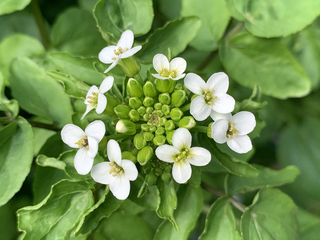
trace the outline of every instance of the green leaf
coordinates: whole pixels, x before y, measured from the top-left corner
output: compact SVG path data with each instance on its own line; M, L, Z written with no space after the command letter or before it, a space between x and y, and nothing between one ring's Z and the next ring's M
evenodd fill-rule
M228 197L222 197L217 200L214 203L211 207L206 217L205 229L199 238L199 240L225 239L232 240L240 240L240 236L238 232L237 233L235 218L229 200L228 202Z
M293 182L300 172L296 166L289 166L283 169L277 171L270 169L266 167L255 165L255 168L259 170L259 174L256 178L241 177L233 175L229 175L229 176L226 182L226 190L228 194L232 195L238 193L246 192L265 187L271 187L280 186L289 183Z
M296 0L269 1L261 0L226 0L226 2L231 14L236 18L244 22L247 29L254 35L261 37L275 37L286 36L299 31L314 21L316 17L320 14L320 1L306 0L302 1Z
M259 191L255 197L252 205L248 207L242 216L241 221L241 228L242 238L247 240L266 239L292 240L299 239L298 232L298 225L295 216L297 208L292 200L288 196L277 189L266 188Z
M1 42L0 47L0 70L3 72L6 83L10 74L9 71L10 65L13 59L17 57L21 57L25 56L32 57L37 57L45 55L45 50L42 44L36 39L26 35L20 34L14 34L7 37Z
M88 58L73 56L67 53L55 52L51 53L49 58L52 63L57 67L59 71L66 74L71 75L77 79L89 84L100 85L105 77L105 75L99 72L94 68L94 64L100 61L96 58Z
M4 93L5 87L5 83L3 75L1 71L0 72L0 111L4 111L6 112L13 118L17 117L17 116L19 112L19 107L18 103L15 99L11 100L8 100Z
M298 239L303 240L317 240L319 239L320 229L320 218L317 216L307 212L300 209L299 209L297 213L297 219L299 224L300 238Z
M1 194L0 197L0 206L4 205L7 202L12 198L15 193L19 191L25 179L29 173L31 166L33 158L33 151L34 143L32 129L29 123L23 118L19 117L17 121L8 125L1 130L0 133L1 138L0 143L0 180L1 184L0 189Z
M51 40L53 45L59 50L69 52L74 55L91 56L96 56L102 49L105 45L105 41L101 37L93 17L89 12L76 8L70 8L61 14L56 21L52 28L51 35Z
M158 29L154 31L143 45L141 50L136 54L138 59L145 63L151 63L153 58L155 54L160 53L167 55L169 47L172 52L172 57L174 57L183 51L194 37L195 37L199 28L201 24L200 20L196 17L185 17L168 22L163 28Z
M120 39L122 32L128 29L132 30L134 34L138 36L146 33L150 30L153 18L152 0L126 0L120 1L104 0L100 0L96 5L94 11L94 15L99 29L103 37L107 42L112 43L116 43Z
M61 86L46 74L46 71L31 60L27 58L17 58L12 62L10 82L13 95L18 101L21 107L33 114L44 117L48 119L56 121L60 127L71 122L72 107L71 106L70 99L64 94Z
M165 182L158 178L157 185L160 195L160 203L156 211L156 212L160 218L167 219L169 220L177 231L179 230L179 226L174 218L173 213L177 206L177 199L176 192L174 188L173 180L168 181L170 182Z
M55 131L49 130L42 128L33 127L32 129L33 131L35 141L34 148L34 155L38 155L41 148L45 145L46 141L56 133ZM51 147L53 147L52 145Z
M0 3L0 15L11 13L15 11L21 10L25 8L31 1L32 0L2 0Z
M66 166L66 163L62 162L64 161L59 161L55 158L51 158L44 155L39 155L36 160L37 164L43 167L51 167L56 168L62 170L64 170Z
M199 51L212 51L218 49L218 42L221 38L228 24L230 17L229 13L226 7L224 0L215 0L214 2L211 0L203 0L200 5L198 0L182 0L181 17L193 16L197 16L201 21L201 26L197 34L194 39L190 43L190 45Z
M194 187L190 185L181 185L178 194L178 207L175 211L174 216L178 225L179 225L180 231L178 231L174 227L168 220L164 220L159 226L153 239L156 240L164 240L162 239L171 240L184 240L188 239L188 235L197 223L197 219L201 211L202 207L202 201L203 203L201 187Z
M310 80L304 70L284 45L282 45L278 39L264 39L255 37L248 33L241 33L231 37L220 46L220 54L221 60L229 75L233 78L240 84L247 87L253 88L256 84L261 87L262 93L272 96L276 98L285 99L291 97L300 97L304 96L310 92L311 84Z
M46 238L55 239L62 239L69 236L71 230L81 218L84 213L93 205L94 201L92 193L90 189L91 185L85 182L72 182L68 180L63 180L52 186L51 193L41 202L34 206L27 206L17 211L18 219L18 230L25 232L24 240L31 239L33 240Z

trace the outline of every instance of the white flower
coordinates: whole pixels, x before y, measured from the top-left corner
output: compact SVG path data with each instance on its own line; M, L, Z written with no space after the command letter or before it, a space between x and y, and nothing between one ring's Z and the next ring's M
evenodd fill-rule
M235 104L235 100L230 95L226 94L229 86L229 82L228 77L224 72L212 74L206 83L200 76L193 73L188 73L184 81L185 85L189 90L195 94L199 95L192 100L190 107L190 113L196 120L201 121L206 119L210 114L213 111L224 114L232 112Z
M256 125L256 121L254 115L250 112L242 111L232 116L230 113L224 115L216 113L211 114L211 116L215 122L211 125L211 136L216 142L221 144L227 142L227 145L234 151L238 153L246 153L252 149L252 144L250 138L246 135L252 131Z
M191 175L191 168L190 164L197 166L204 166L208 164L211 159L211 155L209 151L201 147L194 147L190 148L191 146L192 137L190 133L187 129L183 128L178 128L174 133L172 138L172 142L173 146L165 144L158 147L155 151L156 156L161 160L165 162L174 163L172 170L172 175L176 182L180 183L184 183L190 179Z
M61 132L61 136L64 143L73 148L79 148L75 156L74 160L74 164L75 168L79 174L84 175L90 172L93 164L94 159L98 151L98 144L101 140L105 134L105 126L103 122L99 120L96 120L88 125L84 131L79 127L73 124L68 124L64 126Z
M108 64L112 63L105 72L105 73L109 71L116 66L119 60L123 58L127 58L133 55L137 52L143 47L141 46L132 47L134 39L134 35L132 31L130 30L126 30L126 31L122 33L120 40L118 41L117 46L114 46L114 45L103 48L99 54L99 60L104 63Z
M185 71L187 63L186 62L183 58L179 57L172 59L170 63L169 62L166 56L162 54L156 54L153 59L153 65L154 69L159 73L157 74L152 74L155 78L160 79L167 79L169 78L173 80L178 80L184 77L185 75L184 71Z
M107 99L104 93L111 89L112 86L114 81L114 77L110 76L109 76L105 78L101 84L99 90L97 86L93 85L89 90L86 96L86 98L84 102L87 106L86 110L81 119L83 119L92 109L96 108L96 113L100 114L104 111L107 105Z
M97 182L104 184L109 184L111 191L116 198L122 200L126 199L128 197L130 190L130 181L135 181L138 175L138 171L134 163L130 160L122 159L120 145L114 140L109 140L107 147L107 154L110 162L103 162L96 165L92 168L91 175L93 179Z

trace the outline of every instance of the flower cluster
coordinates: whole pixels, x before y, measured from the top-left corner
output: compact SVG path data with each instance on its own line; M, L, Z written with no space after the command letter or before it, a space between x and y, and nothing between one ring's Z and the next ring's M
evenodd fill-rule
M210 151L202 147L192 145L192 136L191 131L195 129L197 121L202 121L200 127L211 130L211 136L216 143L226 143L234 152L245 153L252 149L251 139L246 135L253 130L256 124L254 114L245 111L239 112L232 116L231 112L234 111L235 101L227 92L229 85L229 78L224 72L215 73L205 82L201 77L194 73L186 74L187 62L182 58L178 57L170 60L163 54L156 54L153 59L153 67L155 72L150 73L147 80L131 77L140 71L140 65L136 64L137 60L133 55L140 50L141 46L132 47L134 38L132 31L127 30L122 35L116 46L109 46L103 49L99 55L100 61L110 65L105 72L105 74L118 64L125 70L126 59L131 59L130 72L123 70L127 76L125 85L121 87L125 89L120 99L113 91L108 92L115 84L113 76L107 76L99 86L91 86L85 98L86 109L81 119L85 118L89 112L93 109L105 119L112 120L114 130L107 133L108 142L106 152L109 161L99 163L93 166L95 157L98 153L99 143L106 134L105 122L101 120L96 120L90 123L84 131L76 125L68 124L61 131L62 140L72 148L79 148L74 159L74 166L78 173L84 175L91 172L92 179L99 183L109 185L111 191L117 199L126 199L130 194L130 181L135 181L139 174L145 177L145 182L148 186L153 185L158 181L168 181L172 178L178 183L184 184L191 178L192 172L191 165L198 166L205 166L212 160ZM120 145L123 139L131 141L130 147L125 152L121 152ZM115 99L116 104L110 105L107 100L106 92ZM214 122L208 125L205 120L210 116ZM107 112L106 106L112 107L112 112ZM136 163L140 165L141 172L139 172ZM196 95L190 97L190 92ZM115 135L109 135L115 130Z

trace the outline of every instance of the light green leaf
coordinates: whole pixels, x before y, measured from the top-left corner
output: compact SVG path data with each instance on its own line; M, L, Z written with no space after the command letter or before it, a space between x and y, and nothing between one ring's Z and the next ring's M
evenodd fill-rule
M319 239L320 229L320 218L317 216L300 209L299 209L297 213L297 218L299 225L300 236L300 240L317 240Z
M248 33L241 33L231 37L220 46L220 55L222 62L228 73L232 77L241 85L252 88L256 85L260 86L262 93L278 98L283 99L291 97L300 97L304 96L310 92L311 84L310 80L304 70L295 59L285 46L281 44L278 39L264 39L255 37Z
M58 49L62 51L66 51L72 53L70 54L85 56L97 56L104 46L105 48L105 42L102 38L96 26L93 16L87 11L76 8L70 8L61 14L56 21L52 28L51 35L51 40L53 45Z
M1 135L0 144L0 180L1 184L0 189L1 194L0 197L0 206L4 205L8 201L12 198L15 193L19 191L26 177L29 173L31 166L33 158L33 153L34 141L33 136L32 129L29 123L23 118L19 117L17 121L8 125L0 131L0 137Z
M277 171L269 168L256 165L253 166L259 170L259 174L256 178L241 177L233 175L229 175L229 176L226 182L226 190L228 194L232 195L236 193L240 193L250 191L264 187L270 187L281 186L281 185L293 182L298 175L299 171L297 167L293 166L289 166L283 169Z
M62 239L69 236L71 231L75 226L85 212L93 205L94 201L92 193L90 189L91 185L85 182L74 182L67 180L62 180L53 186L49 195L40 203L34 206L27 206L17 211L18 219L18 230L25 232L24 240L30 239L34 240L46 238L53 239Z
M242 216L241 221L241 226L242 238L248 240L254 240L258 239L271 240L275 239L284 240L299 240L298 231L298 226L295 215L297 210L297 208L292 200L288 196L277 189L266 188L259 191L255 197L252 205L248 207Z
M276 37L285 36L299 31L314 21L316 17L320 14L320 2L312 0L303 0L305 1L295 0L267 1L262 0L226 0L230 13L236 18L242 21L244 20L247 29L253 34L260 37Z
M201 26L197 34L194 39L190 42L190 46L191 46L200 51L210 51L218 49L218 42L222 36L228 24L230 17L229 13L226 7L224 0L214 0L216 1L208 0L202 0L200 5L198 0L182 0L181 17L193 16L197 16L201 21Z
M155 54L160 53L167 55L169 47L172 52L172 57L174 57L183 51L194 37L195 37L199 28L201 24L200 20L196 17L185 17L168 22L163 28L158 29L154 31L143 45L141 50L136 54L138 59L145 63L151 63L153 58Z
M179 225L180 231L178 231L174 227L168 220L164 220L159 226L153 239L154 240L164 240L162 239L171 240L184 240L188 239L189 234L197 223L197 219L200 213L202 208L202 203L203 201L202 196L201 187L194 187L190 185L181 185L178 194L178 207L175 211L174 216L178 225Z
M81 8L86 10L90 12L91 14L95 6L98 1L99 0L78 0L78 2L77 0L78 4Z
M153 19L153 15L152 0L126 0L120 1L104 0L100 0L96 5L94 11L94 15L99 29L104 39L108 42L114 44L118 42L121 36L122 32L129 29L133 31L134 35L140 36L146 33L150 30Z
M3 0L1 1L0 2L0 15L11 13L15 11L21 10L25 8L31 1L32 0Z
M55 81L47 75L45 70L37 65L37 64L28 58L17 58L12 62L10 82L13 95L18 101L21 107L33 114L44 117L48 119L56 121L60 127L71 122L72 107L71 106L70 99L65 95L61 86Z
M10 117L14 118L17 116L19 111L19 107L18 103L15 99L11 100L8 100L4 93L5 87L5 83L3 75L1 71L0 72L0 111L2 111L6 112L6 114L10 115Z
M59 161L55 158L51 158L44 155L39 155L36 160L37 164L43 167L51 167L56 168L62 170L64 170L66 166L66 163L62 162L64 161Z
M228 202L228 197L223 197L218 199L217 199L211 207L206 217L205 229L199 238L199 240L225 239L232 240L240 240L240 236L238 232L237 233L235 218L229 200Z

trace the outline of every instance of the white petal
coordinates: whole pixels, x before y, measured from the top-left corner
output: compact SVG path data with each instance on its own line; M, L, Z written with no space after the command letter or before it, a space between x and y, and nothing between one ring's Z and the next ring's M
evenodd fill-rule
M177 163L177 162L173 164L172 173L173 178L174 178L177 183L184 183L188 181L190 179L192 170L191 171L191 166L188 161L183 161L185 162L181 162Z
M115 162L119 165L121 165L122 156L121 154L121 150L119 145L118 142L112 139L108 141L107 146L107 153L108 157L111 162Z
M114 62L103 72L106 73L108 72L115 67L120 59L120 56L117 56L116 60L112 61Z
M215 142L220 143L224 143L228 140L227 136L227 132L229 127L229 124L227 120L225 119L219 119L211 125L211 135Z
M118 48L117 46L109 46L104 48L100 51L99 56L99 60L104 63L109 64L115 61L114 60L113 58L117 58L117 56L114 51L115 50L119 49Z
M197 166L204 166L208 164L211 160L211 156L210 152L206 149L201 147L192 147L190 150L190 154L191 158L186 160L191 164Z
M207 104L206 103L203 96L198 96L192 100L190 107L190 112L191 114L196 120L201 121L205 120L210 114L211 110L212 110L212 106Z
M85 132L79 127L73 124L66 124L61 131L61 137L63 142L69 146L73 148L78 148L79 146L75 143L77 142L83 138L85 136L86 136Z
M168 60L166 56L162 54L156 54L153 59L153 66L155 70L159 73L160 72L162 72L162 69L167 68L165 69L169 70L170 65Z
M230 139L228 139L227 144L232 150L238 153L246 153L252 149L252 144L250 138L246 135L242 135L244 136L239 136L233 137Z
M126 52L122 53L120 58L126 58L131 56L138 52L140 49L141 51L142 46L137 46L133 48L128 50L129 51L124 51Z
M86 110L81 119L81 120L93 109L95 108L93 107L89 104L87 104L87 106Z
M221 93L219 93L215 95L217 98L213 100L212 109L213 110L219 113L226 114L231 112L234 110L235 102L234 98L227 94Z
M87 93L86 98L84 102L86 104L91 104L87 101L90 100L88 97L94 97L93 93L98 93L99 91L98 87L94 85L92 86L91 86Z
M170 70L175 70L177 76L179 76L184 73L184 72L186 69L187 64L185 60L186 59L180 58L182 57L178 57L173 59L172 59L170 63Z
M165 77L161 76L158 74L152 74L152 76L156 77L154 78L165 80L163 79L167 79L170 77Z
M251 132L252 132L256 125L256 123L255 116L250 112L244 111L240 111L242 112L239 112L232 117L232 119L234 123L234 128L238 130L240 132L237 134L241 135L245 135Z
M97 155L98 149L98 143L95 138L88 136L88 141L89 149L87 150L88 152L88 156L92 158L93 158Z
M210 114L210 117L215 121L219 120L220 119L227 119L229 123L230 121L231 123L232 117L231 113L223 114L217 112L212 110Z
M229 85L229 81L228 77L225 73L221 72L217 72L219 73L215 73L208 79L207 84L209 88L210 89L214 89L216 93L217 92L222 93L226 93L228 89Z
M86 148L80 148L77 152L74 159L74 165L77 172L82 175L85 175L89 173L93 165L94 159L89 156L88 151Z
M181 152L178 149L170 145L166 144L165 144L156 148L155 153L158 159L164 161L164 162L168 162L170 163L175 162L175 155L179 154Z
M113 76L109 76L105 78L101 84L99 88L99 92L102 93L104 93L111 89L113 85L114 81L114 77Z
M130 183L128 179L123 176L120 176L119 174L116 176L111 178L110 185L110 189L113 194L117 199L122 200L126 199L129 195L130 191Z
M134 39L134 35L132 31L130 30L125 30L127 31L123 32L120 38L120 39L117 44L117 47L121 47L124 52L125 50L126 49L131 49L131 48L133 44Z
M110 182L110 178L112 177L109 172L110 171L112 167L108 164L110 164L110 162L103 162L94 166L91 171L91 175L94 180L95 181L104 184L109 184Z
M169 77L173 80L178 80L184 78L186 74L184 73L180 75L175 78L171 78L171 76Z
M172 143L174 147L181 151L182 148L187 148L189 149L191 147L192 137L190 132L185 128L178 128L174 133L172 137Z
M138 175L138 171L135 165L132 161L124 159L123 161L122 159L121 166L124 170L124 175L128 180L132 181L136 180L136 179Z
M95 138L98 143L99 143L105 134L105 124L100 120L95 120L88 125L85 130L86 135L91 137Z
M99 93L98 98L98 103L96 108L96 112L99 114L101 114L105 109L107 105L107 99L105 95L101 93Z
M188 73L185 79L184 80L185 86L192 92L199 95L202 95L204 90L206 90L207 87L206 84L202 78L196 74L192 73Z

